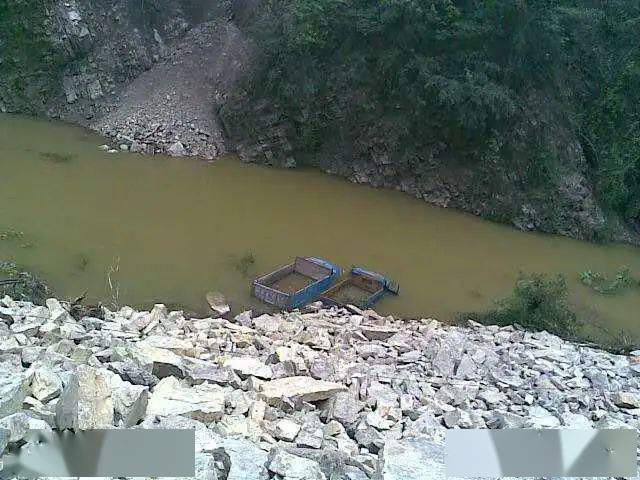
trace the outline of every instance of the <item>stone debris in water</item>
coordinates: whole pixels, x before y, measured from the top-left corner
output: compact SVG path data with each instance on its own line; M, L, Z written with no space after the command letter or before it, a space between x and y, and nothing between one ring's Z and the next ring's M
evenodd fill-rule
M247 311L231 322L223 318L188 319L158 303L148 313L125 307L117 311L104 310L103 318L72 318L67 305L52 298L42 307L4 297L0 302L0 427L10 430L9 444L21 441L29 428L194 428L196 432L196 479L254 480L289 479L407 480L444 478L444 441L447 428L637 428L640 416L640 379L638 351L627 357L564 341L545 332L529 333L512 327L448 326L431 319L402 321L352 309L316 309L310 313L286 312L255 317Z
M217 315L221 316L225 315L230 312L230 307L227 303L223 295L219 292L209 292L206 296L207 301L210 307Z

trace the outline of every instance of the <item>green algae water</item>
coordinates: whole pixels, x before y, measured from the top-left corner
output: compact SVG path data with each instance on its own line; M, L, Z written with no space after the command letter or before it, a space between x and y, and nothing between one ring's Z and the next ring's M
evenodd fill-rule
M58 123L13 116L0 116L0 233L0 259L15 261L41 274L60 296L76 297L86 293L91 300L144 307L159 301L175 304L196 312L206 311L206 291L219 290L237 307L260 307L248 294L251 279L289 261L295 255L323 257L348 269L353 264L384 273L400 283L401 295L384 297L377 310L398 315L451 319L458 312L488 308L494 299L510 294L519 272L563 273L568 279L573 303L583 312L615 331L620 328L640 334L640 288L609 296L597 294L580 283L579 272L590 269L613 276L619 267L627 266L640 277L640 249L623 245L596 245L554 236L525 233L454 211L433 207L399 192L380 190L358 185L311 170L283 170L245 164L231 157L209 162L191 158L152 157L126 153L110 154L97 149L104 140L82 129Z

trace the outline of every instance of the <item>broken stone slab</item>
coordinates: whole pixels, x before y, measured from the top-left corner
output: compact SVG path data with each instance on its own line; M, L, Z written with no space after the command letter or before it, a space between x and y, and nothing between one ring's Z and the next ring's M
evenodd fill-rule
M208 292L206 296L207 302L212 310L219 316L223 316L229 313L231 309L224 296L219 292Z
M285 441L292 442L296 437L300 431L301 427L299 424L289 419L285 418L277 422L275 428L275 437Z
M178 355L191 356L195 355L194 345L190 341L170 336L158 335L150 335L137 344L168 350Z
M287 480L326 480L325 476L322 472L318 463L308 459L291 454L280 448L274 447L269 454L267 465L269 471L281 476Z
M310 422L305 422L302 426L299 433L295 438L297 447L319 449L323 446L324 434L321 424Z
M310 377L302 376L294 376L268 381L263 383L260 395L266 402L272 405L281 402L284 398L298 397L307 402L313 402L327 399L339 392L348 390L345 386L339 383L316 380Z
M364 422L362 422L356 427L355 434L355 439L359 445L365 448L370 452L376 454L384 444L385 440L378 430Z
M444 445L431 442L424 439L412 438L411 439L393 440L387 441L379 456L377 473L380 480L441 480L446 478L445 470Z
M132 427L145 417L149 396L149 390L147 386L138 385L134 385L121 379L118 375L114 374L110 377L112 393L111 395L114 405L115 421L118 426L125 428Z
M159 380L156 376L131 362L111 362L106 365L109 370L119 375L121 379L135 385L139 385L151 387L155 386Z
M265 364L255 357L247 356L242 356L240 357L232 357L224 361L224 366L230 368L243 377L253 376L264 379L269 379L273 377L273 371L271 367Z
M611 399L615 405L621 408L627 409L631 409L640 408L640 393L636 392L616 392L611 395Z
M225 466L226 476L221 476L220 479L231 480L266 480L270 477L266 467L268 460L268 454L254 443L244 438L225 438L214 433L209 430L211 437L209 441L205 445L204 449L212 454L216 460Z
M35 370L31 383L31 395L38 400L45 403L59 396L62 391L63 384L58 374L44 367L40 367Z
M263 333L269 334L278 332L281 328L283 321L280 316L264 314L252 319L252 322L255 329Z
M79 340L84 338L88 335L85 329L82 325L74 322L64 322L59 328L59 334L61 338L72 340Z
M206 382L214 383L220 385L225 385L229 384L238 378L230 370L222 368L218 363L193 359L188 359L185 369L186 371L185 376L195 384Z
M224 390L217 386L205 383L191 387L185 387L174 377L163 378L154 388L149 399L147 410L147 415L165 416L178 415L183 415L205 423L220 420L224 414L225 400Z
M378 340L383 341L391 337L399 332L399 330L395 328L387 326L361 325L361 330L363 334L367 339L372 340Z
M61 429L85 430L92 429L108 428L112 426L114 421L114 405L111 395L110 377L112 373L106 370L98 369L84 365L79 365L66 385L56 406L56 425Z
M180 356L169 350L150 346L138 343L133 347L128 352L140 367L146 368L159 379L172 376L180 378L184 378L184 360Z
M49 311L49 315L50 321L57 324L68 323L75 323L75 320L71 316L68 311L57 299L53 298L48 298L45 303Z
M441 444L445 443L446 430L441 421L437 419L432 412L426 411L419 416L415 421L408 420L406 424L405 423L404 437L422 437L431 442Z

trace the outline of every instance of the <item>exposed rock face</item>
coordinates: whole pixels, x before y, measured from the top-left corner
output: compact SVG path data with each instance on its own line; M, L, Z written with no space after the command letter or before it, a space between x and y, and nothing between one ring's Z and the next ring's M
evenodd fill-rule
M198 479L254 480L283 479L402 480L444 478L444 444L447 428L639 428L640 396L639 351L627 358L563 341L552 335L470 323L468 327L446 326L434 320L397 321L367 311L357 315L342 309L283 313L252 318L250 312L235 318L236 324L224 318L186 319L181 312L169 312L164 305L156 305L151 312L137 312L127 306L118 311L104 311L104 319L84 318L77 321L65 314L67 305L51 299L44 308L6 298L0 300L0 341L12 348L0 356L0 428L9 429L9 436L0 442L19 443L29 428L194 428L196 433L196 470ZM71 341L60 328L41 328L45 325L83 326L83 336ZM321 329L328 342L309 342L310 333ZM33 332L29 337L20 332L26 329ZM42 325L31 325L39 317ZM30 358L29 367L21 359Z
M114 142L103 149L111 153L126 151L149 154L164 153L174 156L196 155L211 158L226 152L220 123L217 118L216 107L242 68L245 55L244 37L230 21L230 2L211 0L85 0L28 0L24 1L8 0L0 5L0 112L20 112L59 118L86 126L112 138Z

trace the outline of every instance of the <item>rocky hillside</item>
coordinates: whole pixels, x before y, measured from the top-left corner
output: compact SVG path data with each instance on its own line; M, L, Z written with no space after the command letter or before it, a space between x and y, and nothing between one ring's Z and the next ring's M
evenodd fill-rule
M400 321L367 311L336 309L254 316L249 311L231 318L188 318L159 304L148 312L125 307L117 311L93 311L90 316L52 298L43 307L5 297L0 302L0 427L11 431L6 448L16 448L28 428L171 428L196 428L197 478L211 480L266 480L270 479L341 480L421 480L444 477L443 440L447 428L638 428L640 412L640 356L623 357L563 341L553 335L471 324L467 327L445 326L433 319Z

